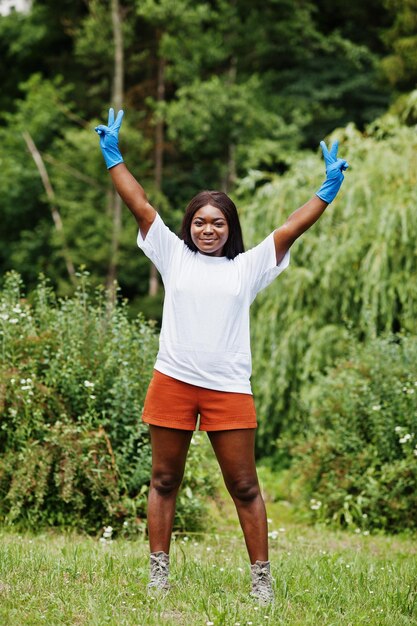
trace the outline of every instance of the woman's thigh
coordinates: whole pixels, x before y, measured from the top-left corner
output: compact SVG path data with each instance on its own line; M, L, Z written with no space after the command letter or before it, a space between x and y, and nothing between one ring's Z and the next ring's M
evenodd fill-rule
M250 429L243 429L219 431L209 431L208 435L219 463L227 487L230 488L237 484L242 484L253 485L258 483L255 460L255 436L256 428Z
M150 425L151 444L152 452L152 473L183 474L187 455L193 431L183 430Z

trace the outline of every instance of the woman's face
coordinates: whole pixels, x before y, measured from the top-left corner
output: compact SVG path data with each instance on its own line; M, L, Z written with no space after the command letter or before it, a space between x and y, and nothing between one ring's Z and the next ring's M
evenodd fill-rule
M194 244L202 254L213 256L223 256L223 249L229 235L229 229L227 221L221 210L209 204L196 211L193 217L190 230L191 238Z

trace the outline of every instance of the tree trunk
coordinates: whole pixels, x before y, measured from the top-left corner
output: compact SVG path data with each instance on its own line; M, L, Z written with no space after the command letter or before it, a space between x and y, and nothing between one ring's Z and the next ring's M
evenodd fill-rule
M164 122L158 115L155 128L155 171L154 176L155 190L158 197L162 190L163 164L164 142ZM165 72L166 60L161 56L158 61L157 92L157 103L159 104L163 102L165 98ZM153 296L157 295L159 287L158 274L154 265L152 263L150 271L149 290L149 295ZM158 33L157 38L158 44L157 48L159 49L160 33Z
M227 164L226 170L223 181L222 189L226 194L233 188L236 182L237 175L236 174L236 160L235 156L236 152L236 145L234 141L230 140L228 145ZM228 75L228 84L231 86L236 83L237 67L237 59L235 55L233 55L230 61L230 65Z
M114 52L114 68L112 98L112 105L114 106L116 115L123 105L124 73L124 57L122 27L122 21L120 11L119 0L111 0L111 11L113 32ZM120 239L122 215L122 200L115 190L112 193L112 215L113 219L112 236L110 258L107 277L107 287L110 301L115 299L115 285L117 278L117 268Z
M36 165L46 193L48 199L52 217L55 227L61 238L62 244L62 254L64 258L68 274L70 279L73 284L76 284L75 269L71 257L69 249L66 242L63 224L61 216L55 204L55 194L53 189L44 163L42 157L37 148L30 134L26 130L22 134L31 155Z

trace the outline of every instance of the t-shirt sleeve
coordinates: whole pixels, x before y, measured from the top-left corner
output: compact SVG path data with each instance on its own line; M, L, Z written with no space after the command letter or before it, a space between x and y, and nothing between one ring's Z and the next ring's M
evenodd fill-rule
M250 285L251 303L258 293L267 286L290 265L290 250L287 251L284 257L278 265L276 263L276 254L273 231L268 237L255 247L242 254L242 259L244 270Z
M137 245L155 265L163 278L169 269L173 255L178 246L184 245L182 240L169 229L165 224L159 214L157 214L144 240L139 229L137 240Z

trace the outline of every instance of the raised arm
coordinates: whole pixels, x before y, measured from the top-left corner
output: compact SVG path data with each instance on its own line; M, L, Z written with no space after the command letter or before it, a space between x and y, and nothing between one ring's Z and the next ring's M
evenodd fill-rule
M320 188L310 200L291 214L286 221L284 225L274 231L274 238L277 260L277 264L279 264L294 241L313 225L336 196L344 179L343 171L347 169L348 165L346 161L342 159L337 159L338 142L334 143L330 151L327 148L323 140L320 144L322 149L326 167L326 179Z
M114 120L114 110L109 108L108 126L100 125L95 128L100 137L100 145L106 164L111 176L115 189L134 216L139 226L143 238L145 238L156 216L156 212L149 202L143 188L129 171L124 162L118 146L118 135L121 125L123 117L123 111L119 111L116 120Z

